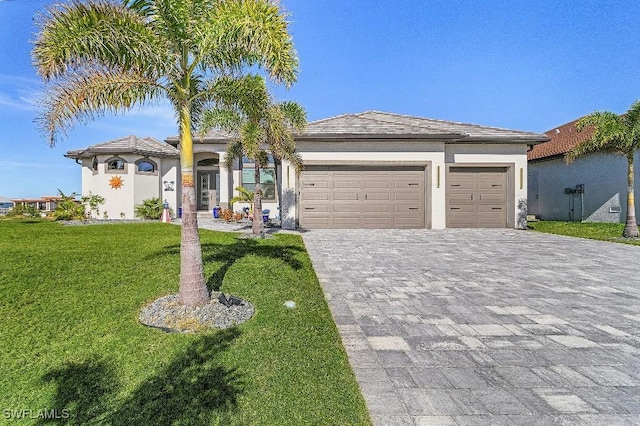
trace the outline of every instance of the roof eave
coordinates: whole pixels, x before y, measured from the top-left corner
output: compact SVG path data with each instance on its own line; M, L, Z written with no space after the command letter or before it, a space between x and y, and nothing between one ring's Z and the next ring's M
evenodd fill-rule
M429 134L417 134L413 133L409 134L375 134L353 133L314 133L312 134L306 133L295 135L295 140L333 140L333 141L346 139L365 140L383 140L398 139L405 140L409 139L414 140L435 140L439 141L446 140L458 140L466 138L466 135L455 133Z

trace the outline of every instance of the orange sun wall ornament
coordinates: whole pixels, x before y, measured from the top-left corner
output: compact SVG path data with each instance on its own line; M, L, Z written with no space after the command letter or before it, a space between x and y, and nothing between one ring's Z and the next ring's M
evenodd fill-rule
M120 189L123 185L123 179L119 176L113 176L109 181L109 185L114 189Z

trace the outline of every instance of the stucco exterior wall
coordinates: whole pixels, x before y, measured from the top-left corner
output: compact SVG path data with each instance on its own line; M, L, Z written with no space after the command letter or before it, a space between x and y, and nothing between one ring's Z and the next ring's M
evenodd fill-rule
M159 197L163 200L166 198L175 210L177 205L179 191L177 183L174 187L175 191L164 191L162 180L172 180L178 183L178 159L147 158L157 164L158 169L156 174L150 175L136 173L136 161L142 159L140 155L129 154L117 155L127 162L126 170L107 170L107 161L114 157L114 155L97 155L98 165L96 173L92 169L92 159L83 159L82 164L82 196L92 193L104 197L105 203L100 206L99 218L120 219L135 219L134 209L136 204L153 197ZM116 189L111 187L109 180L116 176L122 177L122 187Z
M538 161L529 163L529 194L531 199L529 213L534 214L543 220L602 222L620 223L626 220L627 163L624 157L611 154L592 154L578 159L569 166L562 158L545 161ZM577 185L584 185L584 194L565 194L565 188L575 189ZM640 186L636 181L635 190L635 199L640 195ZM640 153L635 156L635 164L640 164ZM636 205L636 216L638 217L640 206Z

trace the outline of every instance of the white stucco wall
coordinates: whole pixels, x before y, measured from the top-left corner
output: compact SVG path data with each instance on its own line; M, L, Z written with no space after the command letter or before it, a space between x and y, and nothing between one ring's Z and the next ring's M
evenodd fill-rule
M530 204L530 213L538 216L543 220L579 221L608 222L622 222L626 220L627 163L624 157L611 154L592 154L578 159L569 166L562 158L547 161L533 162L529 163L529 176L531 180L529 190L532 200ZM574 188L579 184L584 184L584 194L566 195L565 188ZM636 181L635 190L636 201L640 195L640 185ZM640 155L638 152L635 157L636 164L640 164ZM640 206L636 205L636 217L640 212ZM570 214L573 207L573 215ZM616 212L618 206L620 211Z
M91 168L93 159L86 159L82 161L82 195L96 194L104 197L105 203L100 206L99 218L120 219L135 219L134 211L135 205L148 198L159 197L163 200L166 198L175 210L179 194L178 173L178 159L165 159L152 157L147 158L157 164L158 173L150 175L136 173L136 161L142 159L142 156L133 154L123 154L117 156L127 162L126 170L118 171L108 171L106 162L115 155L98 155L98 169L96 174ZM174 180L176 183L174 192L165 192L162 184L162 180ZM115 176L120 176L123 182L122 187L118 189L112 188L109 182Z

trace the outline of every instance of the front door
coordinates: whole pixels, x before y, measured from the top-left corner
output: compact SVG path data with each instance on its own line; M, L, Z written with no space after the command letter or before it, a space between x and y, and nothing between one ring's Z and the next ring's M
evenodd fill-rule
M210 200L210 190L215 189L215 184L213 180L213 171L202 170L197 172L197 180L198 210L208 210L215 205L216 200Z

